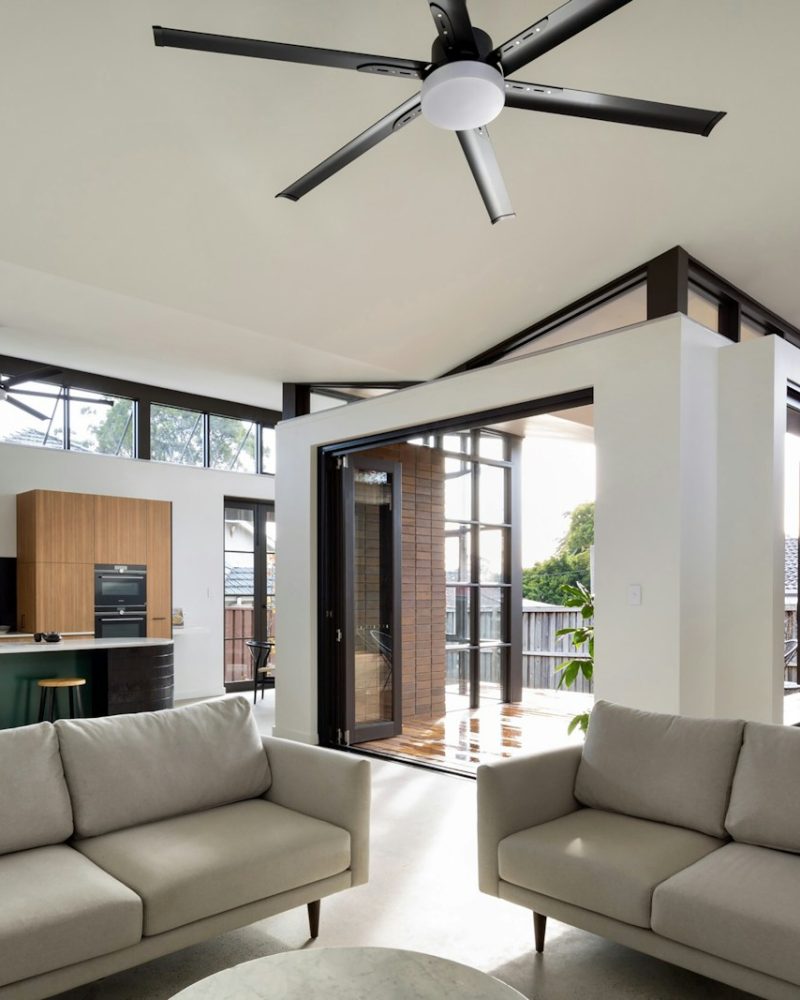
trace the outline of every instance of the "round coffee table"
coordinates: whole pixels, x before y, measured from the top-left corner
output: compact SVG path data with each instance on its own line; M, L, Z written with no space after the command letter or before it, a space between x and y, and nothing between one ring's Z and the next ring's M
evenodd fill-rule
M318 948L282 953L241 964L195 983L174 996L173 1000L333 1000L452 1000L524 1000L522 994L484 973L458 963L422 953L382 948Z

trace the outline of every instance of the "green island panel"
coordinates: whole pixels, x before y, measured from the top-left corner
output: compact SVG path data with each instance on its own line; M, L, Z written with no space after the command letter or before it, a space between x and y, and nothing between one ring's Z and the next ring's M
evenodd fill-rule
M0 654L0 730L37 722L40 692L36 682L40 679L52 678L83 677L88 683L80 690L85 715L91 714L92 696L92 651L74 651L59 649L33 653L18 653ZM57 717L69 717L67 690L60 690L57 694Z

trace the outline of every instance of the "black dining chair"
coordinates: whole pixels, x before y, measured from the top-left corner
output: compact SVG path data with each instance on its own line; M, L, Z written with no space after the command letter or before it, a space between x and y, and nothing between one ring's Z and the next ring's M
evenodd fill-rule
M256 702L260 681L261 687L261 695L262 701L266 685L266 681L270 671L274 669L270 667L268 661L274 646L273 641L247 640L245 644L249 648L253 663L254 689L254 706Z

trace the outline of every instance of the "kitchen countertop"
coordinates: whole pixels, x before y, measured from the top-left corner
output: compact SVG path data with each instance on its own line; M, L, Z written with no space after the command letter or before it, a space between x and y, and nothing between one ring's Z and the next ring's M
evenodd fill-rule
M36 642L32 638L27 641L9 641L0 643L0 655L11 654L67 651L71 652L121 648L148 647L173 644L173 639L151 638L102 638L72 639L56 643Z

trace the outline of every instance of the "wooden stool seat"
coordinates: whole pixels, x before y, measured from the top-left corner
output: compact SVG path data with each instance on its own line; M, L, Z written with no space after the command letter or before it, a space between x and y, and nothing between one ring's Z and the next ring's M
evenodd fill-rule
M47 702L49 697L49 721L55 721L56 711L56 698L58 690L64 688L68 689L69 718L83 717L83 711L80 688L86 684L86 678L49 678L37 680L37 685L41 690L38 717L39 722L44 721L47 711ZM77 715L75 710L77 701Z

